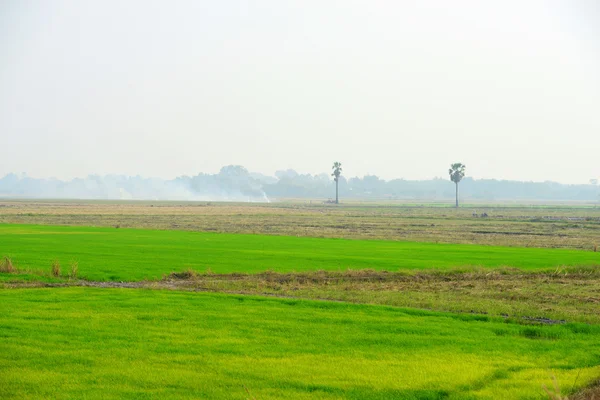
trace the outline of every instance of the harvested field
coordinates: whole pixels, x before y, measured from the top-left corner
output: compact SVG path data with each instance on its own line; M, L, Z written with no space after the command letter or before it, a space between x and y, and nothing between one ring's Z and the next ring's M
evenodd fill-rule
M451 243L470 243L505 246L592 249L594 245L600 245L600 208L589 206L571 206L567 205L545 206L466 205L458 210L438 205L424 206L397 204L349 204L338 206L304 203L244 204L180 202L52 201L5 201L0 201L0 223L96 226L236 233L393 240ZM489 214L487 218L474 218L472 212Z

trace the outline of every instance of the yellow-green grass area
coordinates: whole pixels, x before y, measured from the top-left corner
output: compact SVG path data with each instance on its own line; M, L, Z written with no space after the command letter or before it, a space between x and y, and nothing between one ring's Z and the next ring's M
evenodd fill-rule
M0 289L0 398L114 399L129 398L280 399L284 398L305 399L537 399L544 398L543 384L552 388L552 378L556 378L564 395L584 387L600 375L600 326L579 324L547 326L525 326L483 316L448 314L380 306L216 294L169 291L70 287L47 289Z
M226 234L197 232L79 227L21 225L0 225L0 256L9 256L17 269L48 270L53 261L59 260L63 273L74 260L78 263L79 277L91 280L131 281L160 278L163 274L190 268L200 271L210 270L215 273L252 273L270 270L281 272L297 271L367 269L395 271L436 268L445 269L456 267L475 266L490 268L505 266L531 270L548 269L563 266L591 266L600 264L600 253L578 250L487 246L477 245L331 239L259 235ZM13 278L2 273L3 280Z

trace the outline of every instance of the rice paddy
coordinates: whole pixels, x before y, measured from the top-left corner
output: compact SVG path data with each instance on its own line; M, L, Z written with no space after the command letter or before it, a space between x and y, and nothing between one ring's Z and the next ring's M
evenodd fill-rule
M348 240L278 236L207 233L177 231L20 225L0 225L0 254L9 255L18 269L46 270L56 259L64 265L74 261L79 264L79 276L91 280L128 280L157 279L165 274L190 268L201 271L210 270L216 273L250 273L271 270L277 272L362 269L385 270L389 271L477 266L486 268L503 267L515 267L525 270L548 269L564 266L583 266L600 265L600 253L591 251L538 248L523 248L476 245L364 240Z
M487 205L488 219L475 218L465 210L405 205L347 205L340 208L292 204L256 206L81 202L13 202L0 203L0 337L0 399L75 398L342 399L592 399L596 395L600 369L600 253L593 248L598 240L597 210L592 207L534 207Z
M132 398L279 399L283 398L358 399L449 399L543 398L542 384L551 388L554 377L565 394L586 386L600 375L600 328L596 325L526 326L475 315L445 314L408 309L338 303L211 294L120 289L74 288L18 289L0 291L0 369L0 398L98 398L107 399Z

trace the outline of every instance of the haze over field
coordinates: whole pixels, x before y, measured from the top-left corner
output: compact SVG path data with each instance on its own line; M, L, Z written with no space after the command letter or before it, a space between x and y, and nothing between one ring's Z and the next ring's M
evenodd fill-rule
M376 175L384 179L427 179L444 174L450 162L466 163L468 177L582 183L600 176L597 153L600 146L600 4L593 0L479 2L475 1L338 1L310 2L267 0L255 2L235 1L78 1L58 0L25 2L10 0L0 2L0 146L3 150L0 177L13 172L39 178L57 177L62 180L95 175L155 176L153 196L167 190L176 199L181 193L169 183L173 176L192 176L201 171L216 175L222 165L239 164L268 176L275 170L291 168L314 175L323 172L335 159L343 162L346 177Z
M37 179L22 175L10 174L0 179L0 198L35 198L58 199L62 198L87 199L220 201L268 202L284 198L335 199L335 187L329 174L302 174L290 169L276 171L273 176L249 172L244 166L224 166L217 174L199 174L192 176L182 176L172 179L148 178L140 176L110 175L105 176L95 175L71 180ZM467 200L520 200L531 201L538 200L600 202L600 186L593 184L571 185L548 182L543 183L493 180L475 180L467 176L461 182L461 197ZM455 195L454 183L447 178L437 178L429 180L413 181L401 179L384 180L374 175L369 175L362 177L340 177L339 186L342 202L346 199L409 200L449 200Z

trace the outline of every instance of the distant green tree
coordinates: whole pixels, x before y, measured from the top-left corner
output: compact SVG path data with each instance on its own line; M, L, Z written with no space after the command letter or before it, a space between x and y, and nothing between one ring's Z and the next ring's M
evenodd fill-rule
M458 185L465 175L466 166L461 163L455 163L450 166L449 173L451 181L455 183L456 187L456 201L455 205L458 209L459 205L459 192Z
M335 161L332 167L333 171L334 172L330 175L334 176L334 178L336 185L336 204L339 204L339 177L341 176L342 168L342 163Z

